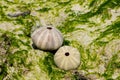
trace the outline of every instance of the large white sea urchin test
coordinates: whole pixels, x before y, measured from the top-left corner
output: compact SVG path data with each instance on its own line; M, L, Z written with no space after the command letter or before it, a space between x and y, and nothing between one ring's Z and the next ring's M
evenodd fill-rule
M67 70L76 69L80 64L80 54L78 50L77 49L70 46L64 46L60 48L59 48L57 52L55 53L54 57L54 61L57 66L61 69Z
M31 36L32 38L32 40L36 47L42 50L49 50L50 51L58 49L60 46L61 48L62 42L63 44L63 39L62 35L60 31L54 27L50 26L46 26L48 27L41 27L33 32Z

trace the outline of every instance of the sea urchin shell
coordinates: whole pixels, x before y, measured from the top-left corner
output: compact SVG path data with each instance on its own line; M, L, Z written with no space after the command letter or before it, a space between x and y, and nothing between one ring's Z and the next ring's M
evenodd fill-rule
M66 70L76 69L80 64L80 54L78 50L77 49L70 46L64 46L60 48L59 48L57 52L55 53L54 58L55 64L60 68Z
M50 51L58 49L62 44L63 43L63 39L62 35L60 31L54 27L50 26L46 26L48 27L41 27L33 32L33 34L31 35L33 43L37 46L36 47L42 50L49 50Z

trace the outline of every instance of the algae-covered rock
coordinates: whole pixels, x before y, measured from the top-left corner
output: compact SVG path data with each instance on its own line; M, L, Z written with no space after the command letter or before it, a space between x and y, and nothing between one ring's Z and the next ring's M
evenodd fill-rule
M0 3L0 80L69 80L82 80L80 79L89 80L120 80L120 24L120 0L57 0L29 0L1 0ZM42 26L46 26L47 25L52 25L58 29L63 34L64 40L63 45L72 46L78 49L81 54L80 59L81 59L80 66L76 70L72 70L66 71L59 69L55 64L53 58L55 51L50 52L37 49L32 46L33 43L31 39L31 33L38 28Z

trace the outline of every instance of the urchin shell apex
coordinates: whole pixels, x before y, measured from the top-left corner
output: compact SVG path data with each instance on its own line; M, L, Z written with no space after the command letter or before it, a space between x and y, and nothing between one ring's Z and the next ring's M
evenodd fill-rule
M54 27L50 26L45 26L47 27L41 27L33 32L31 36L33 42L36 47L42 50L49 50L50 51L58 49L60 46L61 48L61 46L63 42L63 37L60 31Z
M80 54L78 50L77 49L70 46L63 46L62 48L61 46L55 54L54 57L54 61L57 66L61 69L67 70L76 69L80 64Z

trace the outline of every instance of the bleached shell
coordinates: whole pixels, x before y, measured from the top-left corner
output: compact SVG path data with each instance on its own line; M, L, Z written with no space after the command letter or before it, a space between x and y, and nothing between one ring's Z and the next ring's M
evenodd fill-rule
M57 52L55 53L54 57L54 61L57 66L62 69L67 70L76 69L80 64L80 54L78 50L77 49L70 46L64 46L60 48L59 48ZM69 56L68 54L69 52ZM66 53L67 53L67 54L66 55Z
M33 42L36 46L37 47L40 49L45 50L55 50L59 48L62 44L63 43L63 39L62 35L60 31L54 27L50 26L46 26L48 27L41 27L37 30L33 32L32 36L31 34L32 40Z

